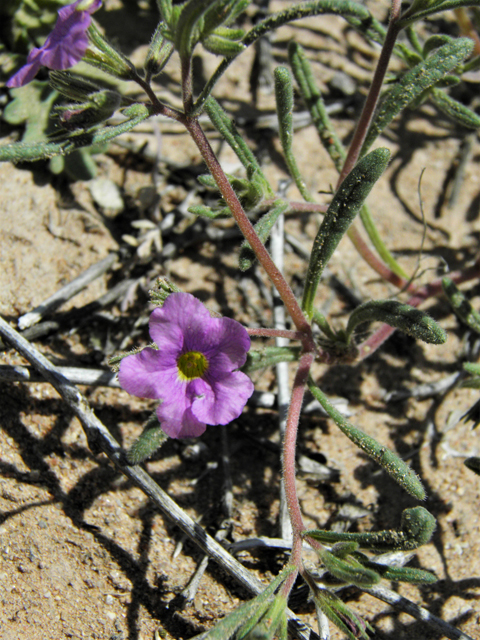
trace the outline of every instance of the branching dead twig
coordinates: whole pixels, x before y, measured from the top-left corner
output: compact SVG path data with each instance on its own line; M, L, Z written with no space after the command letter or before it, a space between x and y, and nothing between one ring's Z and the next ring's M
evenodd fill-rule
M25 358L32 364L57 391L80 421L85 431L89 445L95 451L99 449L106 454L119 470L136 484L157 506L171 520L202 550L251 594L256 595L264 589L264 585L224 549L217 541L212 538L181 509L174 500L158 486L145 470L138 466L128 465L122 448L94 413L86 399L73 384L66 379L49 360L0 317L0 335ZM290 633L299 640L314 640L319 637L290 611L288 612Z

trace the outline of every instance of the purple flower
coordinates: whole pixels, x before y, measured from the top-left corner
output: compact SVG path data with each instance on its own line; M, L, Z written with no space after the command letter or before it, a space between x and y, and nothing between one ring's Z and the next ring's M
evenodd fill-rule
M118 376L120 384L126 391L137 396L162 400L156 411L164 431L172 438L194 437L203 434L207 424L215 425L228 423L240 415L248 399L253 394L254 386L248 376L237 370L245 363L250 341L247 331L237 321L227 318L212 318L203 304L192 295L185 293L172 293L167 298L163 306L154 310L151 315L149 325L150 335L159 350L147 347L140 352L122 359Z
M37 74L41 66L45 66L51 69L62 70L72 67L81 60L88 46L88 38L87 31L91 21L91 15L102 5L102 0L77 0L77 1L58 10L58 18L53 30L50 34L41 48L33 48L29 54L26 63L15 75L10 78L6 84L9 88L22 86L30 82Z

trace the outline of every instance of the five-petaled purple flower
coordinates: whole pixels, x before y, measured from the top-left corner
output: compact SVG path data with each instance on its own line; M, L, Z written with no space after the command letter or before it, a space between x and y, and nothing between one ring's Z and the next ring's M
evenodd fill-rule
M248 399L252 394L255 387L247 375L238 370L246 361L246 354L250 347L250 337L242 325L230 318L212 318L204 305L191 294L183 293L172 293L167 298L163 306L154 310L151 315L149 325L150 336L159 350L148 347L140 352L122 359L118 376L120 384L126 391L137 396L162 400L156 411L164 431L172 438L194 437L202 434L208 425L225 425L240 415Z
M10 88L23 86L33 80L42 65L51 69L60 70L70 68L81 60L88 46L88 38L87 31L91 21L91 15L102 5L102 0L77 0L77 1L58 10L58 18L53 30L50 34L41 48L33 48L29 54L25 65L13 76L7 81L6 86Z

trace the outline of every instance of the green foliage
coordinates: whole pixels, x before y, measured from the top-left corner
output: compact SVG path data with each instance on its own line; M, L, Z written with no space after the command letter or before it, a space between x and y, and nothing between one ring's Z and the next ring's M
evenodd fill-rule
M400 80L394 84L384 97L377 114L370 127L362 147L362 154L366 153L375 140L390 122L403 110L426 91L443 79L447 74L463 62L471 53L473 49L473 41L468 38L460 38L442 46L426 59L417 65L410 71L402 76Z
M426 496L425 491L418 477L410 467L394 453L386 447L379 444L376 440L359 429L346 420L342 415L329 401L323 392L315 385L314 381L310 378L308 382L308 386L312 394L320 403L328 415L333 419L335 423L346 436L376 462L402 487L409 493L422 501Z
M309 530L303 533L304 537L310 537L324 544L329 544L341 542L356 542L359 547L378 552L397 550L413 550L429 542L436 527L435 518L422 506L403 510L400 530L390 530L368 533L344 533L331 531Z
M473 308L469 301L450 278L446 277L442 279L442 284L443 290L453 310L459 319L477 334L480 334L480 315Z
M278 627L285 629L286 615L286 599L280 594L275 595L282 584L295 569L292 565L287 565L263 592L258 595L252 600L246 602L220 621L213 629L194 638L191 640L252 640L257 637L262 639L270 640ZM274 613L273 619L279 624L273 628L270 624L270 629L266 628L268 616ZM266 631L273 631L272 635L264 635ZM254 636L257 629L261 635Z
M155 413L153 413L150 417L145 425L142 433L132 445L127 454L127 460L129 464L134 465L139 464L148 458L164 444L168 440L168 436L163 431Z
M410 336L428 343L437 344L442 344L446 342L447 337L446 333L428 314L409 305L392 300L373 300L358 306L350 315L346 331L348 341L356 327L363 323L375 321L380 321L398 329Z
M313 314L313 305L315 296L322 273L330 258L376 182L387 166L390 156L389 150L385 148L379 148L372 152L358 163L345 179L334 196L315 239L308 268L302 304L307 316L311 318Z

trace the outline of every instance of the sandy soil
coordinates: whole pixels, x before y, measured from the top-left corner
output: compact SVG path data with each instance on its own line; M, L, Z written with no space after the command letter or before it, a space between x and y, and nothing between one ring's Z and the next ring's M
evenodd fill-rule
M202 555L103 455L90 452L82 428L51 387L44 383L2 383L0 401L0 640L84 638L117 640L186 639L208 628L242 601L246 594L211 562L191 603L180 597ZM194 178L201 170L199 155L191 141L170 123L158 122L158 129L149 123L123 140L138 152L112 145L108 153L97 156L98 176L116 183L125 202L122 210L101 208L91 195L91 184L52 177L45 166L21 167L0 164L0 313L15 326L18 318L110 252L119 251L116 265L51 316L59 325L35 342L57 365L103 367L111 354L147 342L147 290L157 277L165 275L217 311L251 325L271 323L271 307L262 292L267 279L258 269L251 278L236 271L237 239L210 240L204 233L206 226L185 213L186 204L199 201ZM354 423L407 458L428 489L427 507L439 521L432 542L419 550L412 564L435 572L439 582L427 587L394 586L398 591L477 639L480 620L480 479L462 465L464 457L479 455L478 433L465 423L449 426L477 400L477 392L461 388L426 400L385 401L385 393L441 379L459 369L467 334L441 298L424 305L448 332L448 343L439 347L421 345L396 334L382 350L360 365L315 368L316 377L328 395L346 399ZM417 186L422 171L421 193L427 230L418 279L428 283L440 268L460 269L476 257L479 233L480 147L476 139L457 203L449 209L448 193L465 131L456 129L427 106L397 122L383 142L392 150L392 163L369 200L382 237L410 274L417 266L423 231ZM334 481L321 480L314 474L299 473L298 488L307 524L327 528L345 522L345 511L358 513L346 524L359 531L399 527L401 510L416 504L357 450L331 423L315 412L302 416L299 451L335 470ZM227 431L234 502L228 540L278 535L279 455L264 442L278 443L278 411L250 406ZM213 535L225 520L218 496L224 481L219 430L211 427L197 443L171 441L145 465L156 482ZM324 89L341 68L353 74L358 85L350 106L335 121L342 135L348 136L377 53L355 49L356 36L335 19L311 21L312 32L299 25L294 32L316 61L315 70ZM238 117L251 118L244 134L259 154L274 185L286 175L274 130L255 128L255 114L272 112L273 96L260 91L256 111L251 104L248 77L253 52L247 52L219 86L216 95L228 101ZM152 406L119 389L81 387L101 420L126 448L139 434ZM345 599L373 625L377 637L394 640L444 637L371 597L350 590ZM329 264L333 273L365 300L393 294L363 262L346 238ZM294 142L300 165L313 192L326 192L337 177L312 125L298 130ZM239 559L265 582L278 570L285 556L268 550L240 554ZM327 308L335 326L342 326L351 308L326 279L319 290L318 305ZM309 249L321 218L314 216L288 218L285 229ZM124 239L146 233L134 221L164 221L173 212L174 226L145 238L139 255ZM119 300L100 310L85 307L127 277L136 281ZM299 293L306 263L287 246L285 273ZM285 61L285 47L294 30L285 27L275 35L275 62ZM213 134L212 141L229 172L238 163ZM275 380L269 372L254 376L257 390L275 391ZM0 352L1 364L25 363L12 349ZM314 624L313 608L304 602L296 610L307 623ZM176 71L171 68L161 90L175 92ZM164 160L155 173L148 154L158 150ZM476 282L464 286L477 308L479 290ZM202 58L206 75L215 62L212 56ZM135 58L141 59L140 39L132 43ZM230 222L210 225L221 231L230 229ZM119 16L111 10L113 31ZM328 202L328 195L318 193L319 201ZM299 198L292 186L288 197ZM343 635L332 629L334 640Z

